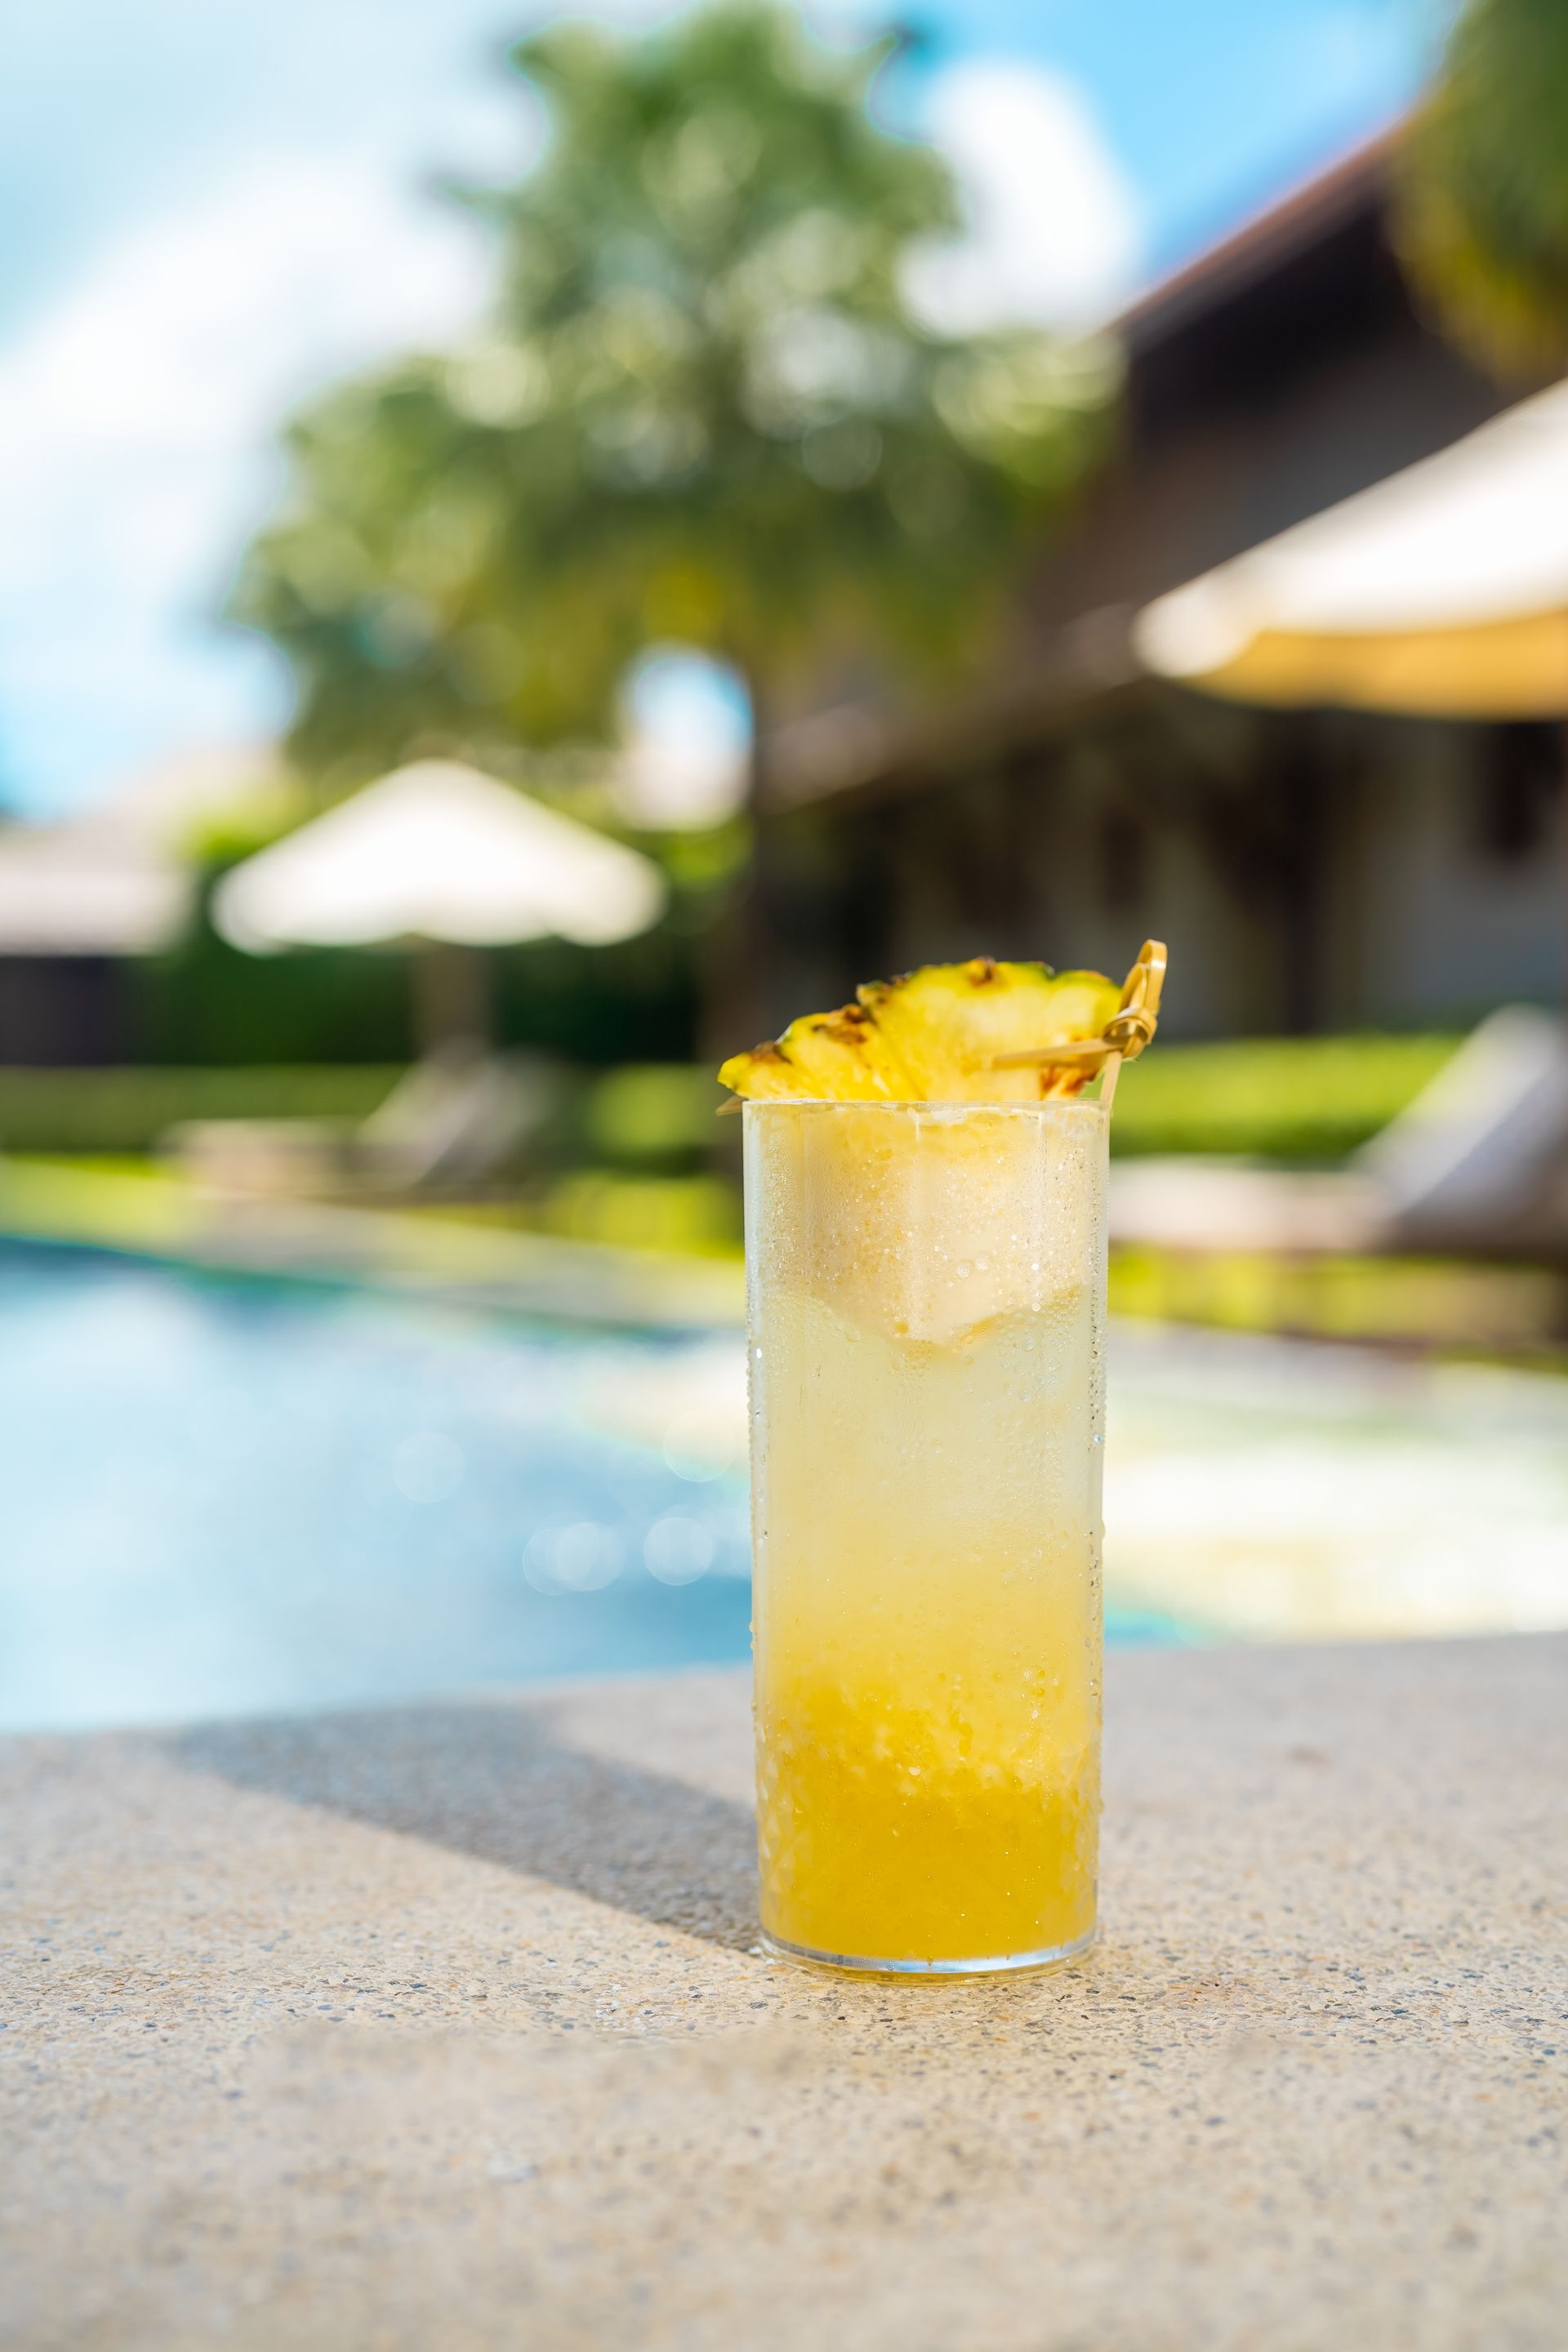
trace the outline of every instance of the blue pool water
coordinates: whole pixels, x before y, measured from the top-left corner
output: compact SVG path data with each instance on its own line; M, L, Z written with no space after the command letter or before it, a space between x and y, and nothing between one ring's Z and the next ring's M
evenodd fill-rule
M593 1376L632 1355L655 1376L672 1344L523 1333L432 1308L291 1286L219 1283L85 1255L0 1254L0 1410L5 1534L0 1558L0 1722L10 1727L101 1724L387 1699L480 1683L742 1657L749 1609L744 1487L734 1470L694 1480L671 1468L661 1449L596 1428L583 1409Z
M0 1248L0 1728L72 1727L389 1700L480 1685L744 1659L749 1650L749 1570L737 1343L553 1332L365 1294L213 1280L84 1253ZM1121 1618L1112 1635L1160 1630L1156 1622Z

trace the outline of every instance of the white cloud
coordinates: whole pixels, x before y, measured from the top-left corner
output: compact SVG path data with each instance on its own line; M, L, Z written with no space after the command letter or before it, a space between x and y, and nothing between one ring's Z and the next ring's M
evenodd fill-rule
M133 218L100 243L90 264L0 347L0 796L12 781L37 809L91 796L129 767L196 739L255 731L286 709L286 684L274 654L209 625L233 561L276 491L279 417L331 377L415 343L446 341L482 302L487 260L482 233L462 216L414 192L405 112L388 106L373 125L355 121L353 154L330 153L313 114L284 152L264 152L163 214ZM1061 80L1018 65L957 66L931 86L930 126L964 176L973 225L967 240L922 262L920 290L948 325L1019 317L1075 325L1109 307L1137 274L1139 230L1124 184L1079 96ZM448 89L443 82L418 109L422 151L459 154L470 168L514 169L534 132L511 88ZM604 12L646 17L647 0ZM439 96L439 137L426 119Z
M471 319L483 295L486 255L480 232L461 216L402 193L384 174L355 165L283 158L241 174L203 205L130 231L0 355L0 709L10 761L39 797L91 787L82 770L99 743L122 745L121 759L148 758L211 726L226 709L234 726L278 693L254 656L235 648L225 660L199 636L243 540L263 514L276 481L275 433L279 415L331 376L420 341L444 339Z
M910 298L932 324L958 332L1017 322L1074 330L1101 323L1137 283L1143 255L1142 227L1129 183L1103 139L1085 96L1068 79L1032 66L996 60L959 64L936 78L930 94L926 128L957 171L966 201L968 235L926 249L910 269Z

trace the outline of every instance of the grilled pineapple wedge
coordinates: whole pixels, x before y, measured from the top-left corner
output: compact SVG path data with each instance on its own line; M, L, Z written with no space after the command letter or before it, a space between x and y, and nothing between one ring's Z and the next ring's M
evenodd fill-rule
M1097 971L1054 972L1044 963L974 959L964 963L926 966L893 981L862 985L856 1002L828 1013L801 1016L778 1039L728 1059L720 1071L721 1081L743 1098L1012 1104L1071 1096L1080 1091L1104 1057L1089 1050L1098 1045L1131 1055L1152 1035L1165 952L1149 942L1123 988Z

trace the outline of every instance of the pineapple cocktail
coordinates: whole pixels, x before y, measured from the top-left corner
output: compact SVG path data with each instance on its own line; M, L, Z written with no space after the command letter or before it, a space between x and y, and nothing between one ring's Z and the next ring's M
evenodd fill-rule
M763 1927L773 1943L799 1956L879 1969L942 1971L1045 1965L1083 1948L1094 1932L1100 1698L1100 1496L1106 1104L1081 1092L1095 1067L1152 1030L1152 1010L1115 1034L1128 992L1096 976L981 962L915 974L726 1066L724 1076L744 1095L752 1430L757 1762Z

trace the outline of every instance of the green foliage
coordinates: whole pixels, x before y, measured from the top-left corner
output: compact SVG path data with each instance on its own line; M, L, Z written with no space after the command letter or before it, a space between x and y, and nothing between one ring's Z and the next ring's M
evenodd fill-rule
M1191 1251L1130 1244L1110 1251L1109 1290L1112 1314L1242 1330L1501 1356L1563 1366L1560 1337L1567 1296L1562 1280L1549 1271L1426 1259L1323 1255L1258 1251Z
M1112 1149L1119 1153L1183 1152L1245 1154L1289 1160L1333 1160L1369 1139L1411 1102L1460 1042L1447 1035L1365 1035L1250 1040L1184 1045L1160 1044L1121 1076L1112 1126Z
M1398 191L1398 235L1416 285L1428 293L1457 340L1502 372L1533 373L1568 359L1568 11L1560 0L1468 0L1454 28L1436 83L1407 135Z
M201 922L169 953L139 961L131 971L132 1032L138 1057L151 1063L192 1066L405 1063L413 1050L407 961L402 955L313 950L266 958L250 957L230 947Z
M559 1179L524 1210L519 1222L564 1239L722 1256L737 1255L743 1242L739 1189L717 1176L696 1173L664 1176L637 1175L605 1170L581 1169Z
M403 1062L415 1052L408 958L401 953L311 950L262 959L242 955L203 928L174 951L142 967L135 975L133 1028L139 1052L152 1061L195 1066ZM637 1055L663 1059L690 1054L696 1038L699 940L668 924L637 939L599 949L549 940L486 953L494 1042L500 1047L529 1047L603 1067Z
M956 227L955 192L934 153L878 129L865 103L889 42L849 53L816 45L784 7L727 5L633 40L573 23L526 38L512 53L516 68L547 103L552 133L540 164L511 192L466 196L498 234L501 292L487 331L471 344L344 385L300 419L290 434L291 490L246 563L235 610L283 646L301 688L295 752L334 784L416 749L450 748L493 759L519 742L613 731L617 686L628 662L647 643L679 639L731 660L765 697L830 651L840 665L902 649L928 667L978 648L1036 521L1079 471L1109 386L1103 355L1066 350L1033 331L955 340L928 331L906 306L900 276L911 245Z
M583 1133L592 1157L612 1162L667 1164L710 1155L722 1139L715 1122L722 1106L731 1098L710 1070L700 1066L637 1065L608 1073L592 1090L586 1108Z
M300 777L281 769L237 800L221 802L198 814L175 844L195 868L213 875L257 854L303 824L318 812Z

